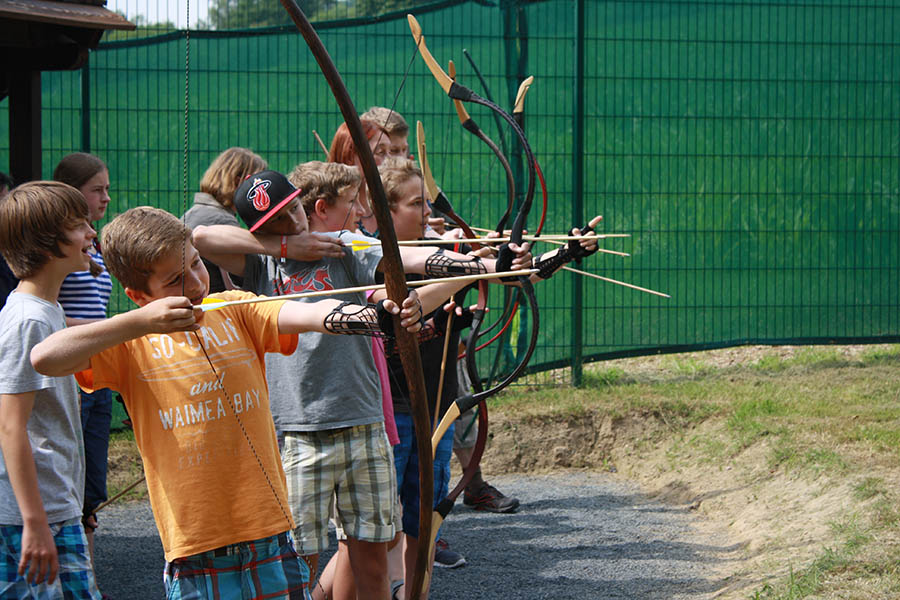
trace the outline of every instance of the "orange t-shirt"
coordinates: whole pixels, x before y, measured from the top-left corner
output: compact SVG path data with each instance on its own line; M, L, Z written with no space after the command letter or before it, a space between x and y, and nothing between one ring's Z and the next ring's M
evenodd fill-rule
M151 334L114 346L92 357L90 370L79 374L79 382L92 389L108 387L121 392L133 424L136 441L143 460L151 503L167 561L231 544L271 536L294 527L287 502L286 482L278 451L265 374L264 352L292 353L297 347L297 335L279 335L277 316L284 302L272 302L228 307L206 313L196 333ZM254 294L231 291L213 295L224 300L248 298ZM201 348L201 342L222 381L221 386Z

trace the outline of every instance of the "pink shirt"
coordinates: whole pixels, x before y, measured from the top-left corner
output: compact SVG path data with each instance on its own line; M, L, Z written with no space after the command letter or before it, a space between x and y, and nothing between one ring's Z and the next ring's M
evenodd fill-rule
M387 363L383 341L378 338L372 338L372 351L375 365L379 378L382 390L382 399L385 428L389 441L392 446L399 444L399 438L394 417L393 404ZM367 298L371 296L373 292L368 292Z

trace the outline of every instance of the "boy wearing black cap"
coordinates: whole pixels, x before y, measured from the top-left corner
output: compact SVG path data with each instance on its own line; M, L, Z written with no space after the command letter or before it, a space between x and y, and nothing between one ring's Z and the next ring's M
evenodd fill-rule
M282 458L287 476L291 508L297 525L294 541L300 553L312 557L327 547L327 524L332 494L337 493L337 513L346 533L359 598L385 598L389 596L385 544L394 537L392 509L396 492L395 474L384 429L380 387L368 341L345 339L340 344L316 334L303 334L299 341L304 361L267 357L267 370L276 425L284 435ZM370 238L350 233L361 211L355 200L361 180L355 167L314 161L296 166L290 177L303 206L294 211L291 202L284 204L279 215L258 208L259 185L272 180L265 190L271 208L280 203L291 193L275 197L272 191L281 189L278 174L266 172L252 176L235 194L235 205L249 227L266 218L252 233L225 225L196 229L195 243L206 258L243 277L246 285L258 293L288 294L311 289L334 289L374 283L382 259L381 245ZM400 249L405 271L439 277L462 272L478 273L493 270L493 263L450 252L439 254L434 249L405 247ZM290 236L306 229L338 238L344 243L344 256L311 262L291 260ZM421 297L423 310L433 310L465 284L447 283L445 289ZM527 249L522 259L515 260L514 268L531 264ZM324 365L335 365L340 359L341 377Z

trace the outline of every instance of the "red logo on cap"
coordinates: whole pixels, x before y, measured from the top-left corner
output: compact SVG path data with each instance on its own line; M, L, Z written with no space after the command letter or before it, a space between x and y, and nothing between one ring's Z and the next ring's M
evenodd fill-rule
M268 209L270 205L270 198L266 190L272 182L268 180L255 179L252 186L247 195L248 200L250 200L257 211L264 211Z

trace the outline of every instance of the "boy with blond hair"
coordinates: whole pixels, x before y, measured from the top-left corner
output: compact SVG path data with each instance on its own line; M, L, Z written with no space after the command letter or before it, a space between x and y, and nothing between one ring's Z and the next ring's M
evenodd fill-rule
M410 129L407 122L400 113L386 107L372 106L359 119L373 121L386 132L390 141L389 157L404 158L411 158L409 150L408 137Z
M308 598L309 568L293 549L290 531L294 525L287 508L287 493L271 415L263 361L265 353L290 353L296 348L298 332L381 334L384 312L401 312L393 302L378 308L342 304L333 299L307 305L282 301L227 305L205 313L199 306L208 296L208 274L192 242L190 229L164 210L141 206L121 214L103 229L106 265L139 308L107 320L58 331L33 349L30 358L38 371L56 376L78 372L85 387L106 386L122 392L133 422L135 438L144 463L150 499L167 560L164 578L169 598ZM403 327L418 330L418 308L408 300L401 315ZM254 294L234 291L213 295L215 301L255 300Z
M388 135L390 142L387 158L400 159L414 159L410 152L408 140L409 130L409 125L402 115L385 107L373 106L361 116L361 119L368 119L377 123ZM428 226L439 235L444 235L447 231L446 226L447 222L443 214L432 207L432 215L428 220Z
M331 340L313 333L299 336L305 361L271 355L267 360L267 375L272 385L272 408L276 424L285 437L282 459L287 475L291 508L298 525L295 537L298 551L315 563L319 552L327 548L328 517L333 495L337 493L337 515L345 530L359 598L388 598L386 543L394 537L393 509L396 485L389 446L384 428L380 386L369 342L365 340ZM265 172L251 176L235 194L235 206L250 231L222 226L197 228L197 244L204 256L235 274L243 275L246 286L259 293L289 294L310 289L338 289L374 283L382 261L381 246L374 239L350 233L361 210L356 198L361 180L356 168L341 164L314 162L297 165L289 179L300 191L288 204L268 191L281 174ZM403 247L400 252L405 271L438 276L493 271L494 263L451 252L439 253L433 249ZM331 236L342 241L346 252L341 259L326 257L318 261L293 260L288 252L290 235L306 230ZM430 312L464 283L444 283L446 290L420 295L423 309ZM340 360L341 377L320 366ZM514 263L514 268L531 264L527 249ZM267 186L268 204L258 202L259 186ZM280 245L284 253L262 253ZM348 456L362 456L362 460L349 461ZM295 199L303 204L293 209Z
M388 138L387 151L382 158L376 157L376 163L380 165L385 160L394 158L399 159L407 159L412 158L408 144L409 125L402 115L389 108L377 106L373 106L360 117L363 122L370 121L377 124L383 133ZM360 226L363 232L375 232L370 235L378 236L377 225L370 206L367 213L360 220ZM439 233L444 233L444 219L430 219L430 225L438 228Z
M85 462L77 386L73 377L47 377L35 372L30 362L23 359L40 340L65 327L65 315L58 301L60 287L67 274L88 269L91 258L88 252L97 233L90 227L87 201L79 191L63 183L40 181L23 184L0 201L0 250L19 282L0 313L0 540L0 598L73 598L99 600L81 517L84 490Z

